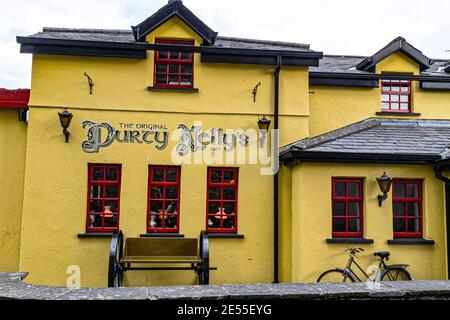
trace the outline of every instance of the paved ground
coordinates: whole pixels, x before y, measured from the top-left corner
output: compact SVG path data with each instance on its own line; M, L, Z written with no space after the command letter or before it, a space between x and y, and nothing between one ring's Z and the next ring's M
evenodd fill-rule
M262 299L370 299L450 299L450 281L425 281L387 282L368 285L364 283L344 284L308 283L271 284L231 285L185 286L168 286L117 288L93 288L71 289L63 287L36 286L27 284L21 281L26 277L26 273L0 273L0 299L77 300L164 300L172 299L208 300L247 299L251 298Z

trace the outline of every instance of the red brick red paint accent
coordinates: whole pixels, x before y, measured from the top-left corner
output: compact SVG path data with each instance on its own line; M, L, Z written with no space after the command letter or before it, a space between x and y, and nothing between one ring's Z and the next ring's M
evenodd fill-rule
M0 108L7 108L28 109L28 104L30 96L30 89L22 89L12 90L0 88Z

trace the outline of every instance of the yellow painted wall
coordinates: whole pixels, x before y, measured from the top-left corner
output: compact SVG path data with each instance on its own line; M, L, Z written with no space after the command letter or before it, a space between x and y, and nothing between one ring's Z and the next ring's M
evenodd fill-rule
M148 168L148 164L171 164L170 153L176 143L172 142L164 151L158 151L152 146L116 143L96 154L86 154L81 149L81 142L86 139L86 129L81 129L81 122L87 120L110 122L117 129L120 122L167 124L170 132L175 131L178 124L194 125L194 121L203 121L203 128L257 129L257 120L263 115L273 118L273 67L267 66L212 63L200 63L200 55L194 54L194 87L199 89L199 93L161 92L148 91L147 87L153 85L153 53L149 51L147 60L41 55L34 55L30 107L29 135L38 138L28 140L28 147L20 269L31 273L26 280L35 284L65 285L67 276L66 270L69 265L81 266L81 283L84 287L107 286L107 259L109 251L109 239L78 239L76 235L85 231L88 163L122 163L121 211L120 226L126 236L137 236L145 232ZM260 175L260 165L244 165L239 166L238 234L244 234L245 239L211 239L211 265L220 269L211 273L211 283L236 283L271 282L273 278L273 176ZM281 131L280 145L306 137L308 133L307 118L309 114L307 89L308 69L303 67L281 69L280 124L289 128ZM205 226L207 164L197 165L183 165L181 171L181 197L180 232L187 237L196 237ZM125 285L195 284L196 279L192 271L160 271L154 272L130 272L126 274ZM201 39L178 19L172 19L149 35L148 41L159 38L195 39L197 46ZM70 127L71 137L69 143L65 145L57 115L63 105L75 114ZM91 76L94 82L93 95L89 94L85 71ZM258 82L262 82L255 103L251 92Z
M292 209L291 205L292 195L292 171L290 167L285 166L281 166L279 174L279 226L278 230L279 234L279 282L290 282L292 277L292 248L295 246L292 242L293 233L292 226Z
M303 163L292 167L292 221L293 239L292 272L292 281L297 282L314 282L323 271L336 267L345 267L348 256L344 251L347 247L355 246L364 248L365 252L359 255L358 262L365 268L377 261L372 253L378 251L391 251L390 264L405 263L411 265L408 269L415 279L446 279L446 239L444 227L445 223L444 188L443 183L435 178L432 168L427 166L343 164L321 164ZM376 180L385 170L393 178L423 179L423 223L424 238L434 240L436 245L388 245L386 241L393 238L392 199L391 191L382 207L378 207L377 197L380 193ZM331 188L332 177L351 177L364 178L363 186L364 190L364 238L373 239L374 244L327 244L326 239L332 237Z
M15 110L4 109L0 111L0 214L0 272L5 272L18 271L19 267L19 254L22 212L23 189L25 166L26 143L27 139L26 123L18 121L18 112Z
M420 113L420 116L405 117L396 115L390 116L377 116L375 113L381 111L381 87L375 88L338 87L326 86L312 86L310 90L310 116L309 121L310 137L315 136L350 124L371 117L382 117L420 119L447 119L449 116L448 110L449 106L450 91L428 90L421 90L418 81L412 81L412 112ZM406 73L418 75L420 73L419 66L402 53L397 52L379 62L376 66L376 73Z

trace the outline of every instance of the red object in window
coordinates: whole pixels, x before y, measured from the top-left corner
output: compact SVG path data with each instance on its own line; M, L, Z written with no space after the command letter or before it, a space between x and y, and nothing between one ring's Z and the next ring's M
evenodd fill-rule
M112 232L119 229L120 196L121 176L121 165L106 165L90 164L88 170L88 190L87 213L86 232Z
M175 166L149 166L149 173L148 199L147 220L147 232L152 233L160 232L169 233L179 233L180 195L180 168Z
M193 52L162 51L161 51L155 51L154 76L154 87L185 88L193 88L193 59L194 55ZM168 40L156 40L156 44L194 45L194 41Z
M346 178L332 178L332 237L363 237L363 202L362 179Z
M28 104L30 96L30 89L23 89L11 90L0 88L0 107L12 108L23 109L28 109Z
M206 230L211 233L237 233L237 218L238 174L238 168L220 168L213 167L208 168L207 189L207 211Z
M411 80L382 80L381 111L386 112L403 112L407 113L411 112Z
M423 236L422 225L422 181L418 180L397 180L393 179L393 215L394 237L400 238L404 237L415 238L420 238Z

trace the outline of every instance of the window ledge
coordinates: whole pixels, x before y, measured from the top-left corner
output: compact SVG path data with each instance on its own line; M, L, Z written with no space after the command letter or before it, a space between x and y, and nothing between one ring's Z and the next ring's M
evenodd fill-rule
M179 92L194 93L198 93L200 89L196 88L180 88L172 87L174 88L168 87L159 87L149 86L147 89L150 91L168 91Z
M113 237L111 236L115 233L111 232L87 232L85 233L81 233L76 236L79 238L106 238Z
M374 243L374 240L370 239L362 238L328 238L330 239L326 239L326 242L330 244L336 243L341 244L370 244Z
M211 238L244 238L244 235L242 234L223 233L222 233L208 233L208 237Z
M376 115L383 116L420 116L421 114L422 113L406 112L376 112Z
M174 233L144 233L146 234L141 234L140 237L147 238L157 237L172 238L184 238L184 234Z
M423 244L424 245L434 245L435 243L435 241L421 238L396 238L398 239L387 240L387 243L390 244L403 244L410 245L414 244L419 245Z

